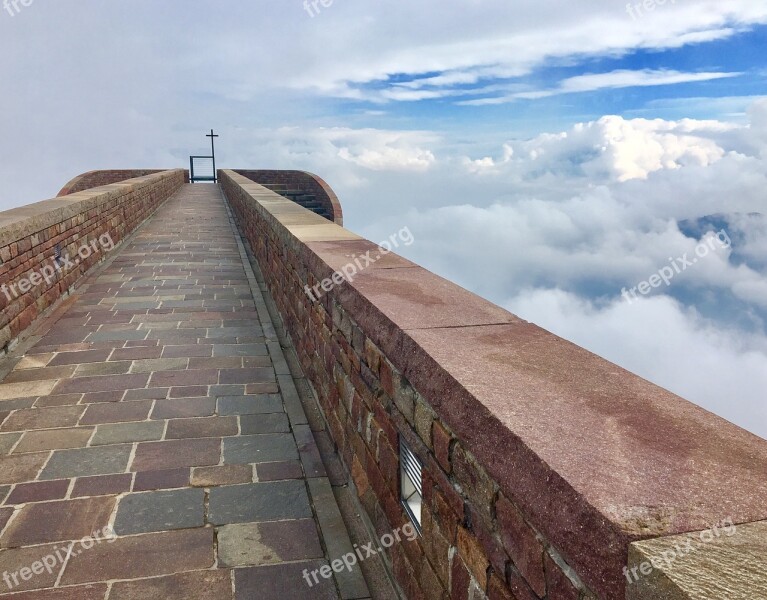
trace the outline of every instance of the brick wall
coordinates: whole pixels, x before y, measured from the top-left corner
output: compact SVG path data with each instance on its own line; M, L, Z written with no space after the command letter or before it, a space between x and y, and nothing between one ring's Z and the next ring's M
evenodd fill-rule
M306 191L315 195L316 199L320 202L328 214L332 216L331 220L339 225L343 225L343 213L341 205L334 191L323 179L316 175L305 171L289 170L235 170L235 172L257 183L265 185L276 184L283 184L289 186L293 189Z
M399 499L399 440L405 440L423 463L423 533L417 542L396 544L389 551L393 572L407 599L575 600L589 598L612 600L626 597L628 548L634 541L701 529L728 516L737 524L766 519L764 501L767 445L764 441L570 343L524 321L392 253L353 278L312 300L305 292L368 250L378 257L379 249L373 244L296 206L232 171L224 171L220 179L240 227L252 247L308 377L317 393L328 427L350 474L366 514L381 536L408 521Z
M0 213L0 285L6 286L0 293L0 350L4 350L42 313L70 290L88 270L107 256L104 246L98 243L100 236L108 234L113 244L118 244L178 189L184 183L184 172L175 169L73 194ZM59 254L67 254L79 263L73 268L69 268L59 260L61 269L55 269L53 262L58 249ZM46 281L42 276L44 269L56 271ZM96 245L82 252L82 259L77 252L92 243Z
M66 184L56 196L60 197L93 188L120 182L130 179L163 172L165 170L149 169L135 169L131 170L96 170L84 173L75 177ZM184 171L185 175L185 181L188 182L189 178L188 171Z

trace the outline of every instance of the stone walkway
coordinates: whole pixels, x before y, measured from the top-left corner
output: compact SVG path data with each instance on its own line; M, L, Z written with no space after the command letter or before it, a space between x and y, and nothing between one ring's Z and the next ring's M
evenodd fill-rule
M255 309L263 301L216 185L187 185L175 196L51 319L52 325L0 384L0 595L21 600L92 600L364 598L370 594L358 572L307 584L304 577L352 548L272 323Z

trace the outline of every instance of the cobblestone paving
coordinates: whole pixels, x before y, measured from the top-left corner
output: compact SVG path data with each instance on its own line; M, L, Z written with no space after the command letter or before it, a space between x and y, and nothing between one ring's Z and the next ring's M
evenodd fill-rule
M255 303L261 301L217 185L187 185L161 208L104 269L92 276L70 305L0 384L0 595L22 600L237 599L361 598L370 595L358 574L319 580L310 587L302 576L337 558L324 549L350 545L299 400L271 323L260 321Z

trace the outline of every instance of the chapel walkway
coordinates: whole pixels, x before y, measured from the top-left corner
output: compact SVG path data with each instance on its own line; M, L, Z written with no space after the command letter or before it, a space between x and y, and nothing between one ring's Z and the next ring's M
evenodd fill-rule
M0 596L25 600L235 600L368 597L369 593L358 570L307 585L304 575L340 557L333 550L351 545L275 331L255 303L264 303L217 185L185 185L108 263L86 281L52 325L0 383ZM115 531L116 539L104 539L104 528Z

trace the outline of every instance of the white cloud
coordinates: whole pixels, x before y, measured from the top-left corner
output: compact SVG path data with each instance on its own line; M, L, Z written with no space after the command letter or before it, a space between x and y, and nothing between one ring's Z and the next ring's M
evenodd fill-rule
M637 71L627 70L617 70L606 73L586 74L564 79L556 89L520 92L510 95L462 101L459 104L476 106L502 104L521 99L538 99L563 94L590 92L605 89L675 85L682 83L700 82L739 76L743 73L702 72L686 73L670 70L655 70L646 69Z
M572 175L579 174L591 177L591 181L645 179L655 171L693 165L706 166L721 159L726 152L706 135L731 130L736 126L721 123L685 120L678 122L639 119L627 120L617 116L606 116L594 122L577 124L569 131L556 134L543 134L531 140L520 142L509 142L504 145L503 156L499 163L488 157L478 160L465 159L464 163L470 171L478 172L494 170L500 172L498 167L524 174L550 172Z

